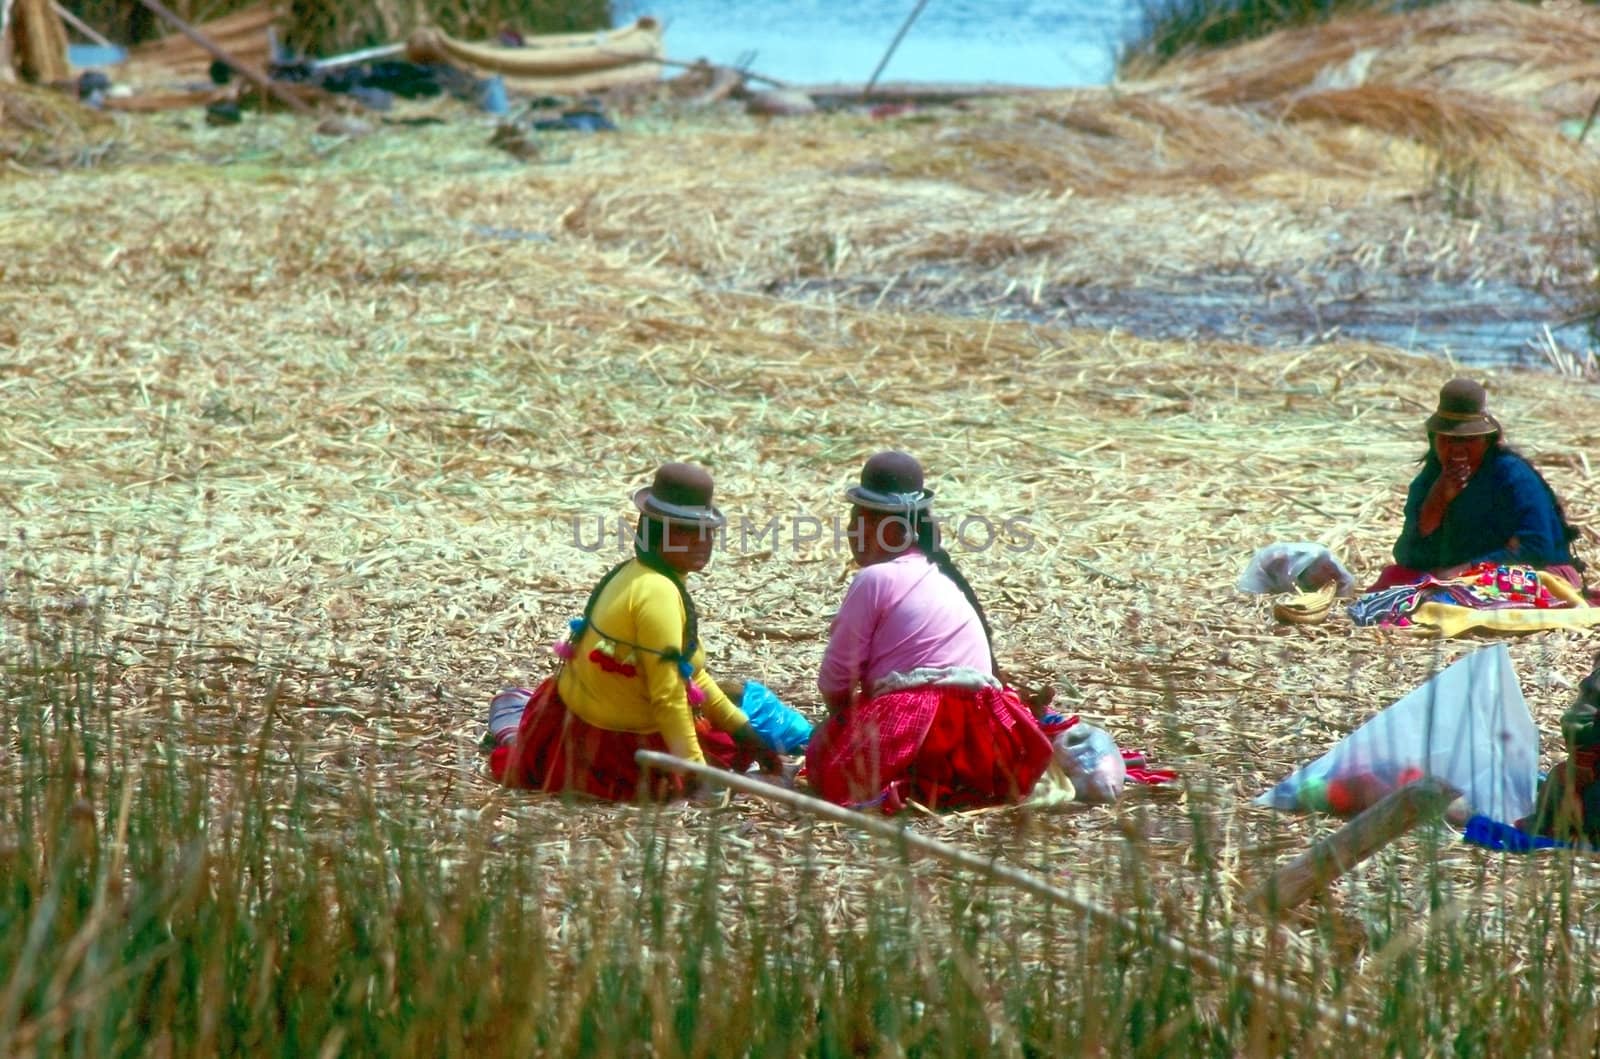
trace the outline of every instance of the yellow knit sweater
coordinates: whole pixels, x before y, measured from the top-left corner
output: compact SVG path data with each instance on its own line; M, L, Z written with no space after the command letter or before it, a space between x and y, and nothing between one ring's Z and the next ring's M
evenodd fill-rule
M575 649L575 657L562 668L558 685L561 698L573 713L595 727L615 731L660 734L674 756L703 763L704 757L696 737L694 716L677 663L654 652L683 649L686 613L674 580L634 559L611 579L596 601L590 622ZM731 734L748 722L745 714L736 707L705 670L703 651L697 649L691 660L694 680L707 694L701 710L715 727ZM590 658L596 648L611 660L604 665ZM632 666L631 677L623 668Z

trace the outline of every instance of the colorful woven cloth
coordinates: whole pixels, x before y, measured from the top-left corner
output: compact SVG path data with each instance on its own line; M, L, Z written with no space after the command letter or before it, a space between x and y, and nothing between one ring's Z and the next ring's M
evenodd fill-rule
M496 747L490 755L489 770L505 786L529 788L555 793L571 792L614 801L632 801L642 793L657 799L680 795L687 789L683 776L642 771L633 757L636 750L647 749L663 753L671 753L661 734L621 732L597 728L570 711L560 698L554 677L541 683L528 702L514 738ZM707 763L741 773L765 758L737 746L731 736L714 728L702 718L696 718L696 736Z
M816 727L806 752L806 779L818 796L838 804L877 808L892 814L913 800L934 810L1017 802L1027 796L1053 759L1053 747L1013 689L926 686L880 695L841 710Z
M1556 627L1583 627L1600 623L1600 608L1589 607L1582 595L1564 578L1526 566L1484 563L1468 568L1457 577L1443 580L1426 574L1413 583L1392 586L1364 594L1349 604L1349 615L1355 625L1424 631L1445 636L1454 636L1470 630L1517 632Z

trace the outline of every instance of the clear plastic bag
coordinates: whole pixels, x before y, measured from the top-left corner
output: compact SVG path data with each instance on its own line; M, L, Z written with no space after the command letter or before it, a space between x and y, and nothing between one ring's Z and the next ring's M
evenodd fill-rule
M1355 578L1325 546L1308 542L1280 542L1263 547L1254 554L1235 584L1239 591L1267 594L1315 590L1330 582L1335 583L1337 596L1344 597L1353 595L1356 587Z
M1079 722L1056 735L1053 740L1055 759L1071 780L1077 800L1092 803L1111 803L1120 796L1126 781L1126 764L1121 751L1109 733L1095 726Z
M1424 776L1436 777L1460 792L1471 811L1502 822L1517 821L1533 808L1540 739L1516 678L1507 646L1498 643L1462 658L1357 728L1321 757L1299 769L1255 800L1255 804L1286 810L1301 809L1353 816L1395 789Z

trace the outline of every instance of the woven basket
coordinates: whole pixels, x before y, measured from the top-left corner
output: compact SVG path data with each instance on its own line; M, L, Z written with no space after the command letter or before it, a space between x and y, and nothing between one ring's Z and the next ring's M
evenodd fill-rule
M1317 624L1326 620L1332 608L1336 595L1336 585L1332 584L1313 592L1299 593L1288 599L1274 604L1272 613L1275 619L1285 624Z

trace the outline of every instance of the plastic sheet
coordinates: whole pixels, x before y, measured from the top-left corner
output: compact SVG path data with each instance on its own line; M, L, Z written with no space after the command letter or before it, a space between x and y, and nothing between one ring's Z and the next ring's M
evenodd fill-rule
M1237 590L1260 594L1271 594L1300 591L1307 592L1316 590L1331 581L1337 585L1337 595L1343 597L1353 595L1356 587L1355 578L1325 546L1307 542L1279 542L1260 549L1252 557L1236 583Z
M1462 658L1360 726L1321 757L1294 772L1256 800L1256 804L1286 810L1302 809L1352 815L1402 784L1424 776L1435 776L1459 791L1474 812L1503 822L1524 818L1534 806L1539 746L1538 734L1517 681L1507 646L1498 643Z
M1079 722L1053 737L1055 757L1071 781L1078 801L1103 804L1113 802L1120 796L1127 779L1126 763L1122 753L1109 733L1095 726Z

